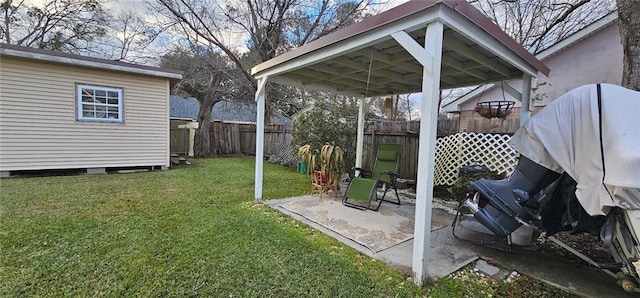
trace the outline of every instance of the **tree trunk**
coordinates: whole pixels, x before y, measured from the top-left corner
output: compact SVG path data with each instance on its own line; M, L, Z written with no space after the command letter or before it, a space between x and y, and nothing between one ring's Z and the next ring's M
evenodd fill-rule
M194 144L194 152L195 156L200 157L205 157L210 155L212 150L211 146L210 135L212 124L211 115L213 106L220 100L216 100L212 98L204 98L202 99L198 98L200 104L200 108L198 113L197 120L199 123L199 128L196 130Z
M640 91L640 1L636 0L617 0L618 10L618 19L620 32L624 55L623 64L622 85L627 88Z

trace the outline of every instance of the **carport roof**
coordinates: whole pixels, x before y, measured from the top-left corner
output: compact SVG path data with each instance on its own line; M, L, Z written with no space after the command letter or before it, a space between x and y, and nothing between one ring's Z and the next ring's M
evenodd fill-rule
M539 71L547 76L550 70L467 1L411 1L374 16L255 66L251 73L257 78L267 77L271 82L322 90L329 90L345 94L375 96L421 92L423 84L423 67L412 54L398 42L398 32L424 46L426 29L429 24L438 21L444 25L440 88L445 89L519 78L526 74L536 77Z

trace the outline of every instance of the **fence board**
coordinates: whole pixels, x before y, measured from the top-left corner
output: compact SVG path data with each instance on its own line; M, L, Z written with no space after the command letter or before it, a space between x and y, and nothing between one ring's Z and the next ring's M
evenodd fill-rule
M510 172L514 165L517 154L508 144L509 137L505 135L495 134L499 132L508 131L519 125L518 118L511 121L496 119L489 120L484 118L471 121L477 127L485 126L488 131L494 130L494 134L481 134L465 133L449 134L457 130L457 119L440 119L438 128L439 134L436 156L436 184L452 184L456 177L459 167L476 160L499 172ZM417 171L419 136L419 121L402 123L384 122L371 126L365 133L363 167L373 167L374 156L378 143L392 143L399 144L404 148L400 161L399 173L401 178L417 180ZM441 148L443 143L452 143L445 150Z
M477 160L486 164L491 168L499 171L510 170L515 159L515 155L506 142L505 136L495 135L479 136L475 134L466 133L451 135L449 134L458 130L458 119L440 119L438 123L439 139L436 154L436 184L451 184L460 166L473 160ZM363 167L371 167L377 145L383 143L393 143L402 145L403 151L400 161L399 173L401 178L417 180L417 169L420 121L377 121L374 125L370 126L365 133L364 140L364 146ZM242 154L255 155L256 129L255 124L242 124L215 122L211 133L212 153L219 155ZM282 152L283 144L289 145L292 138L292 129L279 125L266 125L264 139L265 156L276 155ZM516 121L510 122L497 119L472 119L467 123L472 127L485 127L496 132L510 131L520 123ZM171 142L172 153L186 152L188 148L188 130L181 131L174 127L172 121L171 136ZM455 139L446 150L442 149L442 135L449 135L449 139Z
M183 128L170 128L170 154L186 155L188 154L189 146L189 129Z
M188 154L189 146L189 129L183 128L178 128L178 126L187 124L193 122L189 120L170 119L170 154L186 155Z
M230 155L241 154L240 143L239 128L239 124L231 123L214 122L213 125L210 136L211 138L212 152L218 155Z
M460 131L483 133L494 133L513 134L520 127L520 121L519 117L514 117L511 115L508 117L503 119L497 118L488 119L480 116L471 111L463 111L460 117L465 125L462 125Z
M264 142L264 147L265 155L271 155L277 153L280 146L285 143L287 144L291 141L292 135L292 130L282 125L265 125ZM256 126L252 124L245 125L241 125L239 131L240 145L240 149L243 154L255 155L256 135Z
M419 134L409 134L401 135L390 133L365 133L364 146L363 167L371 168L375 159L375 154L378 144L389 143L398 144L402 146L402 156L400 157L399 172L400 177L407 179L416 179L417 175L417 149Z

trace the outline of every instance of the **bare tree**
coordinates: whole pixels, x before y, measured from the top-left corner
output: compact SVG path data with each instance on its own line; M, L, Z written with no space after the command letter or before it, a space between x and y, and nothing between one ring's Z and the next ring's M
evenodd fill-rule
M4 43L76 53L92 52L90 42L105 36L107 29L108 15L99 0L53 0L47 1L41 6L36 5L23 1L6 0L0 3L0 8L4 17L1 25L0 34Z
M131 62L144 64L154 60L159 56L166 53L166 45L162 46L154 46L160 36L166 29L154 26L145 21L141 15L129 10L123 10L114 14L110 19L111 35L104 37L100 47L103 47L104 58L119 61Z
M194 150L195 156L206 156L211 153L210 134L212 109L215 104L223 100L229 100L229 98L239 96L246 96L247 94L241 94L244 89L238 89L233 82L238 79L239 73L231 67L233 65L227 59L218 52L214 52L209 49L201 47L196 47L189 49L177 49L161 57L161 66L171 68L183 70L183 78L176 88L188 95L195 97L199 103L199 108L197 120L200 124L199 128L196 132L196 141Z
M414 109L410 96L412 95L406 94L408 95L404 95L400 96L399 106L399 110L406 115L406 120L410 121L414 120L412 118L412 113Z
M131 11L124 11L114 15L103 7L106 0L51 0L41 3L25 0L6 0L0 2L0 11L2 15L0 22L0 36L1 42L29 47L40 48L97 57L107 59L131 62L147 62L158 58L156 53L148 53L149 46L156 41L157 37L163 32L163 28L156 27L149 24L140 16Z
M317 0L313 1L295 0L279 0L265 1L261 0L229 1L224 4L203 0L157 0L150 5L162 18L165 24L172 24L175 33L179 33L191 42L223 52L243 75L249 85L255 90L256 83L249 70L256 63L268 60L283 52L302 45L323 35L352 23L364 14L370 0L353 1L347 0ZM241 56L249 50L254 59L243 60Z
M234 94L245 94L234 100L252 99L257 87L256 82L250 72L250 68L279 54L311 41L325 34L358 20L364 13L371 0L315 0L311 1L299 0L274 0L270 1L258 0L232 1L227 2L202 0L155 0L150 3L151 9L156 12L159 24L171 28L171 33L184 37L180 44L196 45L225 57L233 71L226 71L234 74L233 79L228 82L234 86ZM301 101L296 97L297 91L290 88L270 86L267 89L267 112L276 109L290 115L300 110ZM213 106L219 99L208 97L201 100L201 110L209 110L208 106ZM208 142L204 138L209 135L208 127L201 124L199 131L203 138L196 137L196 143ZM184 77L188 79L189 75L185 73ZM200 120L210 121L205 117ZM183 87L184 92L190 92ZM198 96L196 92L190 95Z
M520 1L508 0L493 1L489 0L472 0L471 3L483 12L507 33L533 54L543 50L605 15L615 10L615 3L611 0L524 0Z
M617 0L619 20L619 27L624 54L623 67L622 85L627 88L640 91L640 1L636 0Z

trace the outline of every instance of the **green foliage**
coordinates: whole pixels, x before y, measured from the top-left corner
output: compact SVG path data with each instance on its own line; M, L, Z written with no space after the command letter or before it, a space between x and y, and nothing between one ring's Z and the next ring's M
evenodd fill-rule
M337 100L335 106L330 106L325 103L319 103L313 108L300 114L294 120L294 124L295 132L292 144L297 148L308 143L313 148L320 148L327 143L334 143L344 151L345 167L349 170L355 163L355 150L357 130L357 121L358 107L356 102L343 98Z
M471 187L471 183L478 180L482 178L493 180L500 179L500 175L494 171L483 173L477 173L467 174L460 177L455 182L448 190L453 196L456 200L460 200L464 198L467 193L472 193L476 191Z

